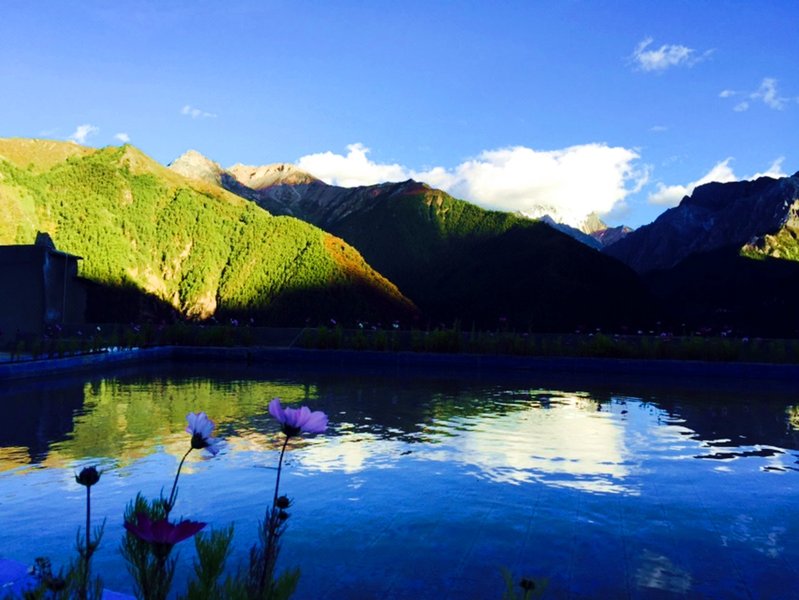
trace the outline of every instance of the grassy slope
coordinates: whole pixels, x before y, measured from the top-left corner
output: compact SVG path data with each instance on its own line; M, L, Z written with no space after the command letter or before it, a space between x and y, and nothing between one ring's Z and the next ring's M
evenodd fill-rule
M82 275L103 284L119 286L131 285L164 299L187 316L207 317L214 313L235 314L253 313L273 322L337 315L341 318L359 308L380 314L351 317L405 317L414 309L395 286L366 264L358 253L326 233L294 218L273 217L253 204L209 184L186 179L159 165L131 146L88 149L70 143L30 140L0 140L0 207L6 216L0 228L0 244L32 243L37 230L50 233L59 249L83 256Z

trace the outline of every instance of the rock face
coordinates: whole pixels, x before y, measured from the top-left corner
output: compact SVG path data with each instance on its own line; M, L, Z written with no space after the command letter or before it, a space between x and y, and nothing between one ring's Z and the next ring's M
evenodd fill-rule
M624 238L634 230L628 226L620 225L622 226L610 227L606 227L603 229L592 231L589 235L600 244L603 248L611 245Z
M556 221L548 215L544 215L539 220L545 223L551 227L568 235L574 239L590 247L598 250L602 248L603 244L593 234L587 233L578 229Z
M251 166L236 164L227 171L240 183L254 190L259 190L276 185L289 185L308 184L320 181L315 177L291 164L282 163L263 166Z
M727 183L710 183L696 188L691 196L683 199L679 206L668 210L652 223L638 229L605 249L606 253L624 262L640 273L670 268L690 256L730 247L734 247L763 255L786 258L793 251L785 245L785 236L778 235L785 229L797 229L799 210L799 172L791 177L776 179L761 176L758 180ZM784 243L774 243L775 236L781 237Z
M423 185L413 181L398 183L386 183L373 186L365 186L354 188L345 188L326 184L315 179L306 182L301 179L299 183L293 184L284 181L258 189L249 188L241 195L254 201L260 206L275 215L292 216L315 224L323 229L331 231L335 230L337 225L355 212L363 212L371 209L375 198L381 198L408 192L410 188L422 190ZM231 191L237 192L229 186L225 185Z
M546 215L542 216L540 220L590 247L600 250L614 243L627 236L633 229L623 225L615 227L610 227L602 221L596 213L591 213L582 223L578 229L558 221L550 216Z
M212 183L220 183L224 169L217 163L209 159L200 153L194 150L189 150L168 165L170 169L188 178L200 180Z

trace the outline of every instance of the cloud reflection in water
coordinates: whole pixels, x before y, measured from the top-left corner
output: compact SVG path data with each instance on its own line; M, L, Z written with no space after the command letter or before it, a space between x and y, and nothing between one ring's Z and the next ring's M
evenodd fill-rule
M518 484L536 481L546 485L605 493L635 493L634 489L623 481L629 474L629 467L625 461L624 428L617 415L597 411L596 404L577 396L551 397L544 403L536 401L506 412L484 412L478 415L437 418L427 425L420 437L423 443L409 444L395 440L387 440L371 433L350 431L344 426L338 435L327 438L326 443L305 448L301 459L305 468L322 471L339 471L354 473L367 468L389 468L409 453L413 459L448 463L473 472L476 476L500 483Z

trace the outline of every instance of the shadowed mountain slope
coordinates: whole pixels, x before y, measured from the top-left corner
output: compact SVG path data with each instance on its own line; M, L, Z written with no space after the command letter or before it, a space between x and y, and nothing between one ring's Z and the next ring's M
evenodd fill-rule
M634 231L604 250L607 254L621 260L639 272L672 267L690 255L714 251L725 247L749 245L753 251L777 257L792 253L793 244L774 245L766 242L765 237L779 235L780 230L796 231L799 223L799 173L793 176L777 179L762 177L756 180L727 183L710 183L697 187L691 196L684 198L679 205L666 211L653 222Z
M514 327L529 327L545 330L566 330L582 326L606 326L639 322L647 317L649 299L640 281L628 268L544 224L508 213L486 210L414 181L349 188L328 185L305 174L292 173L299 183L266 184L256 190L237 180L233 183L223 174L216 178L219 184L275 214L291 215L327 230L356 247L373 266L394 282L419 306L430 321L449 324L457 318L466 326L494 327L501 319ZM171 166L185 173L184 156ZM233 171L225 173L235 180Z
M770 336L799 335L799 320L793 309L799 289L799 174L779 179L763 177L753 181L707 184L699 187L677 207L668 210L651 224L640 228L606 249L606 253L624 261L643 274L650 290L675 322Z

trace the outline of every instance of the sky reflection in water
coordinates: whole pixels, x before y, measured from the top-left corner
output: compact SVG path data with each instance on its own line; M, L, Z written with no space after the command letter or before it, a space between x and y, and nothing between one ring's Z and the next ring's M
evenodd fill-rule
M177 513L218 524L236 523L236 561L243 561L269 497L280 436L266 405L273 396L329 413L329 434L291 444L282 488L296 500L284 547L283 566L302 566L300 597L436 597L441 594L492 598L502 594L501 566L520 574L548 577L553 595L588 594L597 597L656 597L660 593L741 597L795 589L799 522L793 511L799 485L797 470L798 413L791 390L719 392L712 386L665 389L622 382L588 383L532 375L500 379L396 373L390 377L369 372L297 371L291 374L198 365L15 385L0 395L10 417L0 425L0 556L27 561L42 553L66 562L81 517L82 495L73 475L82 465L99 463L106 473L93 494L95 515L110 519L97 561L110 588L130 590L130 582L116 553L124 505L140 490L153 497L168 483L186 446L185 414L203 410L215 419L226 446L214 460L192 453L182 476ZM182 575L188 570L194 550L187 544L181 549ZM30 543L31 532L40 532L36 546Z

